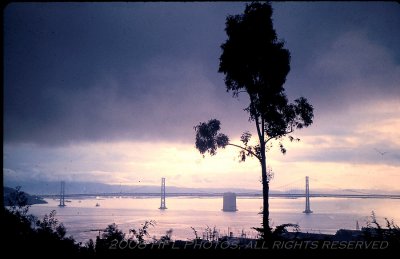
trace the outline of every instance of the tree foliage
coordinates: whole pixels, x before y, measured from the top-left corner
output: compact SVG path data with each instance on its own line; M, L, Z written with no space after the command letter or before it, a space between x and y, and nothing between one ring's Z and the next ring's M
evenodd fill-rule
M278 39L272 23L272 9L269 4L254 3L247 5L243 15L228 16L226 23L226 31L228 38L221 47L223 51L221 55L219 71L225 75L226 90L232 92L234 97L238 97L240 93L247 93L250 103L245 109L249 114L249 119L256 122L260 127L267 141L271 139L277 139L291 133L295 130L310 126L313 121L313 108L304 97L297 98L293 103L289 103L283 87L290 69L290 52L284 46L284 41Z
M66 230L63 224L64 223L59 223L58 219L56 217L56 210L52 210L48 215L46 213L42 220L37 220L36 225L38 233L49 236L54 236L55 239L64 239L66 234Z
M108 241L116 240L119 241L123 240L125 238L125 234L122 230L118 229L118 227L115 223L111 223L113 224L108 225L106 229L104 229L102 236L102 238Z
M88 250L79 246L71 236L66 237L66 230L63 224L58 222L56 218L56 211L54 210L44 216L42 220L37 219L35 216L28 214L29 207L26 203L27 200L24 192L20 191L20 187L17 187L12 199L15 203L10 205L8 208L4 207L3 210L3 216L4 248L4 252L10 252L17 257L24 255L24 252L28 251L30 256L34 256L53 255L53 250L62 251L64 256L76 257L81 251L84 255Z
M217 148L224 148L229 142L229 138L224 134L218 132L220 129L220 121L214 119L210 119L207 123L203 122L194 127L196 134L196 144L195 142L196 147L200 152L200 153L204 155L204 153L209 152L210 155L215 155Z

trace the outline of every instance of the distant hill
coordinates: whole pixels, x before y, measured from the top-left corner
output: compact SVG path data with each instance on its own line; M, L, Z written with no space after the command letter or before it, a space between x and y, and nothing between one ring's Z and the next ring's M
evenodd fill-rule
M160 185L117 185L89 182L68 182L67 180L65 187L65 194L90 194L113 193L160 193ZM8 181L5 178L5 185L10 186L21 186L22 190L33 195L58 195L60 192L60 182L48 181ZM233 188L197 188L172 186L166 185L166 193L192 193L196 194L207 193L217 193L230 192L252 194L256 194L261 195L261 185L259 189ZM329 193L330 194L400 194L399 191L376 190L372 189L327 189L311 188L310 192L313 194ZM284 192L282 190L271 188L270 193L278 194ZM285 190L286 193L304 193L304 190L292 190L294 191Z
M160 186L142 185L117 185L89 182L66 182L65 189L65 194L89 194L112 193L156 193L160 192ZM9 181L4 184L11 186L21 186L23 190L31 194L40 195L56 195L60 193L60 182L29 181L25 182L19 181L20 182ZM172 193L218 193L225 192L248 193L261 194L260 190L240 188L197 188L169 186L167 186L166 187L167 192Z
M25 196L27 199L27 205L39 204L43 204L48 203L40 197L35 195L31 195L25 192L22 192ZM16 189L8 187L5 186L3 191L4 193L4 205L6 206L10 206L10 200L11 202L13 198L14 199L12 194L16 192Z

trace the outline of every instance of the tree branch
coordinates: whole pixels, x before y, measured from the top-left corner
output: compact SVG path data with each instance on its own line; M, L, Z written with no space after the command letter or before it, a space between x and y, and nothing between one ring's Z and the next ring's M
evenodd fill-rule
M259 116L255 115L255 120L257 132L260 142L261 145L261 141L264 140L263 137L263 135L260 128L259 123ZM253 101L251 96L249 92L250 103L251 101L250 106L254 105L253 104Z
M229 143L226 145L230 145L241 149L251 154L261 161L261 158L256 154L252 151L241 146L235 144Z
M263 140L263 136L261 132L261 130L259 124L259 118L260 117L256 116L255 120L257 131L257 133L260 141L260 145L262 140Z
M262 131L261 129L262 135L262 141L265 141L265 121L263 116L261 116L261 121Z
M264 143L268 143L271 139L273 139L284 136L285 135L292 133L294 131L292 127L291 130L285 132L281 134L279 134L275 136L268 138L266 142Z

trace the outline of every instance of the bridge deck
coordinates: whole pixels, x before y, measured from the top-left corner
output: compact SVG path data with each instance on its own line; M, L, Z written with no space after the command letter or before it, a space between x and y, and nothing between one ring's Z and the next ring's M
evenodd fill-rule
M371 199L375 198L380 199L400 199L400 195L394 194L348 194L310 194L310 197L319 197L342 198L367 198ZM88 197L113 197L117 196L130 197L160 197L160 193L95 193L97 194L65 194L65 197L71 198ZM197 197L222 197L224 193L166 193L166 197L180 197L184 196ZM270 193L268 197L278 198L300 198L305 197L305 194L292 194L274 193ZM262 197L262 194L246 193L237 193L236 195L239 197ZM59 194L49 194L47 195L41 195L42 197L49 198L54 198L59 197Z

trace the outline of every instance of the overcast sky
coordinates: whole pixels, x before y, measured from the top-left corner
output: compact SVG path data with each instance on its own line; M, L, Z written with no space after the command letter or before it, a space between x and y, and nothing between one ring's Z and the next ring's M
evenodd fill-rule
M260 188L260 168L256 160L238 164L237 151L233 148L219 151L217 156L203 158L194 148L194 124L216 117L222 122L222 129L235 143L243 131L255 129L244 110L249 100L244 95L236 99L226 92L222 74L218 73L220 46L226 40L225 19L228 14L238 14L243 12L246 3L211 2L207 3L16 3L8 5L4 11L4 119L3 170L5 182L12 180L45 180L92 181L123 184L159 184L161 176L167 177L167 184L190 187L229 187ZM297 132L302 142L288 145L288 154L283 156L274 148L268 155L268 161L276 175L271 184L273 189L309 175L316 187L365 188L389 190L399 189L400 175L400 27L400 4L393 2L273 2L273 22L279 38L284 39L292 57L291 68L285 87L290 101L302 95L315 107L315 120L312 126Z

